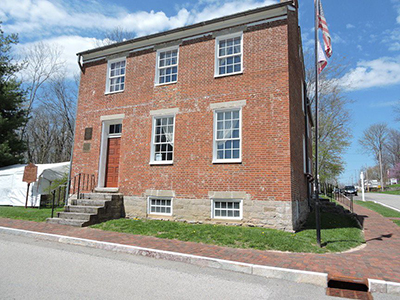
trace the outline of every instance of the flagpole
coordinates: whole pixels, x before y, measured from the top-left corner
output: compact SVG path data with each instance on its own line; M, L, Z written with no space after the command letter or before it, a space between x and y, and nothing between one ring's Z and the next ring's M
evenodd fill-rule
M314 0L315 18L315 163L314 186L314 195L315 205L316 227L316 233L317 243L320 248L321 246L321 232L320 211L319 194L318 162L318 3L319 0Z

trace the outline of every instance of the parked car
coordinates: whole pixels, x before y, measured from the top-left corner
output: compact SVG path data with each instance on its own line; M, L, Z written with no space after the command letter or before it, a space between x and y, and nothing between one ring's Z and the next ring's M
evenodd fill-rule
M353 186L345 186L344 190L344 194L347 196L348 195L352 195L350 194L357 196L357 189Z

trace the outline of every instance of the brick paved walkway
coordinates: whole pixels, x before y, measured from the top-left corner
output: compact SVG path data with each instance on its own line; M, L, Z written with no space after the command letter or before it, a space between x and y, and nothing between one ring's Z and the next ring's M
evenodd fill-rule
M364 225L366 244L364 248L347 253L327 254L289 253L243 249L236 249L224 247L150 237L103 231L97 229L72 227L61 225L32 222L28 221L5 219L0 218L0 226L61 235L149 248L229 260L254 264L327 273L332 276L347 276L361 278L379 279L389 281L400 282L400 227L380 215L361 206L355 205L355 212L360 216L364 216Z

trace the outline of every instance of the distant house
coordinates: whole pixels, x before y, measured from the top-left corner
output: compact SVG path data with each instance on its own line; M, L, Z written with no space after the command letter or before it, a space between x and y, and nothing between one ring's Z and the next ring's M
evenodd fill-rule
M72 176L81 173L93 174L96 179L97 191L120 192L123 196L126 216L212 223L253 225L290 230L297 229L309 212L310 185L308 179L311 175L311 120L305 89L305 79L297 1L287 1L212 20L78 53L82 71L80 86L72 169Z

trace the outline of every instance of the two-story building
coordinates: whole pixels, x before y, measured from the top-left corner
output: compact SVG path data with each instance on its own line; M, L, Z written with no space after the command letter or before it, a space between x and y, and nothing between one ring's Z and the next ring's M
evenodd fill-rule
M307 177L310 173L311 148L310 135L310 115L305 93L304 81L305 77L300 32L298 24L298 1L286 1L232 15L77 53L82 70L80 85L72 168L72 174L87 173L94 175L98 191L117 191L123 195L126 216L212 223L227 223L262 226L290 230L296 229L309 212L310 189Z

